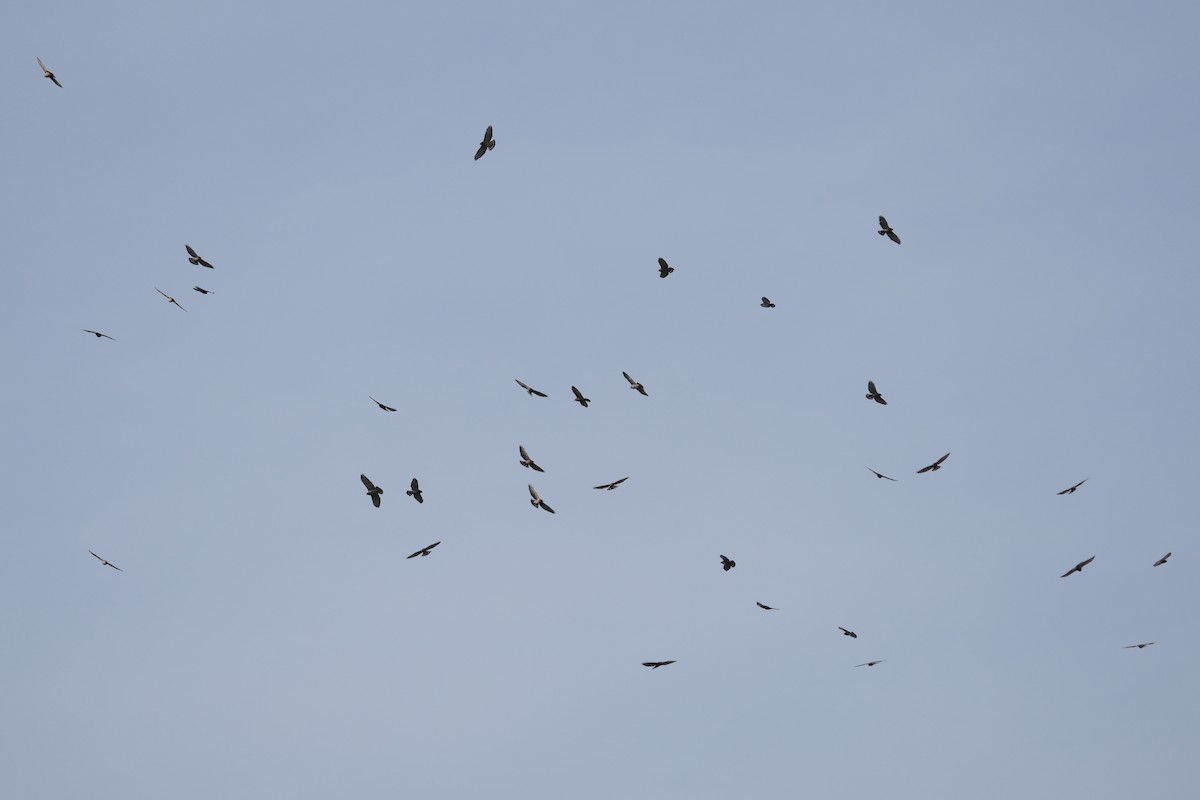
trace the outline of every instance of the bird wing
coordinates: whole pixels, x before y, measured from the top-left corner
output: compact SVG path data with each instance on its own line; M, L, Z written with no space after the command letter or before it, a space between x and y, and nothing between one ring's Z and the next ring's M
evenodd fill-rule
M92 551L87 551L92 554L95 557L103 563L104 559L96 554Z
M515 379L519 386L523 388L524 389L528 390L531 388L519 379Z
M889 239L898 244L901 244L901 240L895 232L889 229L886 233Z
M365 487L371 492L375 491L376 487L372 482L365 474L361 474L360 478Z
M539 503L541 502L541 499L535 488L530 484L528 484L528 489L530 494L533 499Z
M630 375L626 372L622 373L631 386L636 386L636 381L630 377Z
M418 479L414 477L411 481L411 484L410 484L412 492L419 493L420 491L418 483Z
M890 227L887 222L885 216L879 216L879 221L880 227L886 231Z
M1095 556L1093 556L1081 562L1077 565L1077 569L1082 570L1082 568L1090 564L1094 560Z
M657 261L661 269L669 269L668 264L665 259L659 257Z
M628 476L627 476L615 481L610 485L615 486L616 486L622 483L628 479Z
M199 257L195 250L189 245L185 243L185 248L190 256L199 260Z
M1158 566L1167 563L1167 559L1172 555L1169 551L1168 553L1155 562L1153 566Z
M41 57L37 57L37 61L39 65L43 70L45 73L49 74L49 69L48 71L44 65L44 64L40 58Z
M527 461L532 461L523 445L519 445L519 451L522 458Z
M944 455L935 462L934 466L940 465L947 459L950 454L949 452Z
M213 265L208 262L202 258L198 258L199 265L210 269L214 269Z
M431 551L439 545L440 545L441 541L439 539L439 541L432 544L423 549L426 551Z
M155 287L157 292L161 295L169 300L169 301L173 299L168 295L164 293L156 287Z
M583 395L576 387L572 386L571 389L573 393L577 399L583 399Z
M877 390L873 381L868 381L868 392L872 395L876 395L878 394Z
M554 509L546 504L544 500L539 500L539 506L544 510L548 512L553 514L555 513Z
M490 124L486 129L482 144L486 144L492 141L493 137L493 128Z
M475 160L479 160L487 151L487 146L481 144L476 153L474 157Z
M535 395L541 397L548 397L548 395L547 394L542 392L535 389L531 389L530 391Z
M425 550L419 550L407 556L405 560L414 558L423 554Z
M917 474L925 473L933 469L937 465L932 464L918 470Z

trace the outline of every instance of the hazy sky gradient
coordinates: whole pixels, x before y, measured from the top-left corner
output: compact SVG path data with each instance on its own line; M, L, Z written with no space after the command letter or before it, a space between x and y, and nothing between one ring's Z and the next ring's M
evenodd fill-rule
M1197 217L1196 5L1188 3L501 4L70 3L14 5L0 30L4 290L0 295L5 576L1 590L0 796L19 798L732 798L1192 797L1198 728L1195 532ZM498 146L477 163L471 157L490 123ZM899 248L874 232L883 213L904 240ZM385 489L380 510L364 495L360 472ZM863 398L870 378L890 401L886 409ZM558 513L530 508L529 481ZM415 475L426 493L423 506L403 494ZM546 473L518 466L522 443ZM185 242L217 268L188 265ZM587 410L570 401L572 383L594 401ZM648 398L629 391L622 370L644 383ZM913 474L950 450L941 472ZM39 55L64 87L40 77ZM1093 554L1082 575L1057 576ZM630 475L616 492L590 487ZM514 377L551 395L531 399ZM403 557L441 539L429 558ZM660 281L658 256L677 269Z

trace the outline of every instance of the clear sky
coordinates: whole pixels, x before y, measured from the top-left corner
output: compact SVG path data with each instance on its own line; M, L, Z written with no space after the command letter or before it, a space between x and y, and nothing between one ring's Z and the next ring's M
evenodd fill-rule
M13 3L0 27L3 413L0 422L5 577L0 586L0 796L16 798L896 798L1193 798L1197 749L1196 410L1197 26L1195 3L326 3ZM471 157L490 123L498 146L478 162ZM386 490L373 509L360 472ZM529 481L558 513L530 507ZM426 493L421 506L403 494L414 475ZM864 398L868 379L888 398L886 408ZM875 234L883 213L904 244ZM189 265L185 242L216 267ZM546 472L518 465L521 444ZM949 450L942 471L914 474ZM590 488L629 475L616 492ZM404 556L438 540L429 558ZM39 56L64 87L41 77ZM1082 574L1058 576L1093 554Z

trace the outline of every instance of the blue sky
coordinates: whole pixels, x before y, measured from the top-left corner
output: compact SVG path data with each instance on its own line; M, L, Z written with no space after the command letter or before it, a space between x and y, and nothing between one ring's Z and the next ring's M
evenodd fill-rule
M347 2L314 9L278 3L20 5L1 30L5 290L0 295L5 412L0 423L7 573L1 603L0 795L44 798L439 797L572 798L1192 796L1189 758L1197 749L1197 591L1191 567L1197 282L1190 247L1197 207L1196 8L1188 3L914 4L396 4ZM380 510L363 494L360 472L386 489ZM477 163L471 156L489 123L498 146ZM904 240L899 248L874 232L883 213ZM884 408L863 398L870 378L890 401ZM558 513L529 507L529 481ZM426 493L422 506L403 495L415 475ZM185 242L217 268L188 265ZM521 469L519 444L547 471ZM571 402L571 384L594 400L587 410ZM944 470L914 473L949 450ZM614 493L590 487L630 475ZM39 55L64 87L41 78ZM1093 554L1082 575L1058 575ZM404 556L439 540L430 558ZM514 378L550 395L531 399ZM660 281L658 256L677 269Z

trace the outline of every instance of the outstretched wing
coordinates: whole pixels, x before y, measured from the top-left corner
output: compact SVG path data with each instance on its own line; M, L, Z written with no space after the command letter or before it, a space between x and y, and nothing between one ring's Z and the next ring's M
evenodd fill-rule
M528 484L528 489L532 499L540 503L541 499L535 488L530 484Z
M199 257L195 250L189 245L185 243L185 248L189 255L190 256L199 260Z
M39 65L43 70L45 73L49 74L49 70L47 70L44 64L40 58L41 57L37 57L37 61Z
M360 474L360 478L362 482L369 492L374 492L376 488L370 479L364 474Z
M636 381L626 372L622 372L623 375L627 381L631 386L636 386Z
M490 124L486 129L485 134L483 138L483 144L488 145L492 141L493 137L493 128Z
M474 157L475 160L479 160L487 151L487 145L480 145Z
M890 227L887 222L885 217L881 215L879 218L879 223L881 228L885 231L889 229Z

